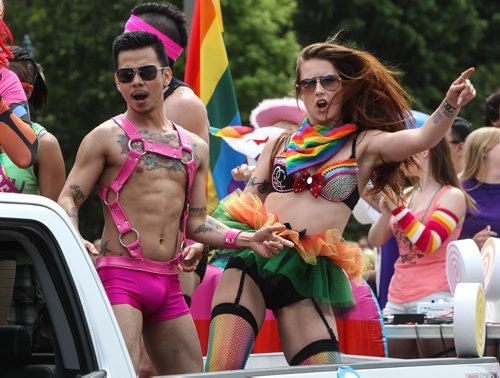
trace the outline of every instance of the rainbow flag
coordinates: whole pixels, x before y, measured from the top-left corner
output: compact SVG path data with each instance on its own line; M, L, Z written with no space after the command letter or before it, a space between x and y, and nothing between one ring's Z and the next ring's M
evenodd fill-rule
M221 10L219 0L197 0L193 17L186 65L185 82L189 84L207 107L208 116L211 127L218 128L234 125L241 125L241 121L223 38L223 27ZM207 205L210 212L216 207L218 200L225 197L228 193L232 179L230 171L236 166L245 162L245 156L231 149L223 139L210 133L210 170L207 182Z

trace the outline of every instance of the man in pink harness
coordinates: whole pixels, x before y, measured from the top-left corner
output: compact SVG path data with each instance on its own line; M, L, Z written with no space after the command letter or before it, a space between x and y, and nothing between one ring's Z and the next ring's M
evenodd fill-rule
M272 233L283 228L269 225L254 233L231 229L207 215L205 185L209 159L207 145L202 139L168 120L163 110L163 93L171 79L171 72L163 45L156 35L143 32L130 32L117 37L113 44L116 86L127 103L127 111L93 129L83 140L77 154L76 161L58 201L78 227L78 210L97 183L103 204L105 221L100 255L89 241L83 240L90 254L96 257L96 268L112 305L134 365L138 369L141 334L158 374L170 374L202 371L202 356L194 324L181 292L177 272L179 265L185 270L193 270L199 257L198 249L183 249L187 238L216 247L250 248L260 255L273 256L285 246L294 245Z

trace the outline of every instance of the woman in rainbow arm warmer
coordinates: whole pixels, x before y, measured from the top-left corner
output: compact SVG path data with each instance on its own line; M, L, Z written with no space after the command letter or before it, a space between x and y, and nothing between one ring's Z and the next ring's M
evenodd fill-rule
M19 80L15 74L5 68L8 64L8 58L12 58L12 53L10 50L12 43L12 36L9 29L3 21L4 10L4 5L2 0L0 0L0 153L2 149L19 168L26 168L34 164L36 160L38 151L38 142L37 137L30 124L29 110L25 93ZM5 180L0 170L0 183L5 185Z
M343 241L342 234L361 191L371 179L375 193L383 191L398 204L403 196L400 178L404 167L411 165L413 155L433 147L445 136L460 109L476 95L469 78L475 69L467 69L452 83L443 101L420 129L406 129L405 122L411 110L407 95L394 78L393 72L368 53L345 47L333 40L304 47L297 59L296 94L304 101L307 117L292 136L281 135L267 143L244 192L235 192L223 200L213 215L235 229L254 230L268 224L283 224L288 228L278 234L294 242L295 247L264 255L248 250L237 251L230 247L221 252L232 254L213 298L206 371L242 369L250 353L256 336L263 322L266 307L272 310L276 318L285 357L291 365L336 363L340 360L333 306L347 308L353 304L352 292L347 276L360 276L363 267L360 248L357 244Z
M383 197L380 202L381 216L372 226L369 232L369 243L374 246L382 246L393 234L396 238L399 250L399 257L395 264L395 270L389 287L388 300L383 313L392 314L417 313L417 303L422 302L433 302L441 300L451 300L453 296L449 289L446 272L446 253L448 244L458 239L462 228L467 208L473 207L473 201L461 187L451 159L448 143L444 137L435 147L414 156L420 167L417 174L418 183L405 191L404 204L397 206ZM403 348L401 344L389 343L389 357L413 357L416 350L415 341L405 340L405 344L412 343L410 349ZM441 342L438 347L443 350Z

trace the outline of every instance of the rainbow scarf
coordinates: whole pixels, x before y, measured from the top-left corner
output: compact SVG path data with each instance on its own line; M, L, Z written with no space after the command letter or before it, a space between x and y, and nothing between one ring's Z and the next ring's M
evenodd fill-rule
M333 129L329 126L315 125L311 125L306 117L292 138L285 152L287 173L289 174L320 163L329 159L337 153L347 141L352 133L357 130L357 126L352 124L346 124Z

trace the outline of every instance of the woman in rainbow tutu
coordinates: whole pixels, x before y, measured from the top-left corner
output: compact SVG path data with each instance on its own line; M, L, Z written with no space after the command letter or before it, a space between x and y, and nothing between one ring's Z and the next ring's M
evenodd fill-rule
M303 100L307 114L298 131L291 135L282 135L268 142L244 191L235 192L223 200L213 215L231 227L242 230L256 230L265 225L282 224L288 228L277 234L294 242L295 248L284 248L262 256L250 250L221 250L231 256L213 298L206 371L240 369L244 367L264 318L266 308L271 309L276 318L285 357L290 365L340 363L333 307L348 308L354 304L348 277L360 277L363 265L359 245L342 240L342 233L361 192L371 179L374 192L382 192L398 204L402 195L401 173L415 162L410 157L437 144L446 134L460 109L476 95L469 78L475 69L468 69L452 83L442 103L420 129L406 129L405 123L411 115L408 96L394 78L394 73L370 54L329 41L306 46L298 56L295 85L297 96Z

